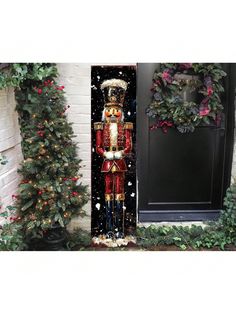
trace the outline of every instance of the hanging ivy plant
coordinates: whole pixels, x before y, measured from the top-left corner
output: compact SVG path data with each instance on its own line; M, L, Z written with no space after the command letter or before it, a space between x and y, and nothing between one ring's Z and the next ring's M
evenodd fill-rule
M213 123L218 127L221 120L223 108L220 97L220 95L224 90L221 80L226 74L218 64L190 63L162 63L159 71L155 72L153 79L153 84L151 90L153 93L153 98L146 112L149 117L156 118L157 122L150 128L153 129L161 127L165 133L169 127L175 127L180 133L193 132L198 125L209 125Z
M46 63L13 63L9 64L0 64L0 89L11 87L18 88L22 82L34 80L39 82L48 77L57 75L56 68L54 64Z

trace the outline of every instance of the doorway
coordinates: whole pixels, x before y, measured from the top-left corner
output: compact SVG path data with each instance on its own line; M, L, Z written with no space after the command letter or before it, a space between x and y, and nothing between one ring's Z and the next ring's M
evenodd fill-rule
M179 221L193 221L214 220L218 218L220 211L223 207L223 200L226 190L230 183L234 135L234 104L236 80L236 64L222 64L223 69L227 74L223 82L225 91L222 95L222 103L224 107L224 117L219 127L211 125L197 127L194 133L181 134L173 128L169 129L167 133L163 133L161 129L149 130L153 121L144 113L150 102L152 94L150 89L154 72L159 67L159 63L139 63L137 70L137 159L138 203L138 222Z

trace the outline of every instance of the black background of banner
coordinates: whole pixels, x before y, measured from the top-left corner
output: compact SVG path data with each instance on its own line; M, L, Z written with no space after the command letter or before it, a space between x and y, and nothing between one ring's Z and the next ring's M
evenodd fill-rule
M105 221L104 183L104 177L101 171L101 169L103 158L96 153L96 145L95 132L93 128L93 122L100 122L102 117L102 112L104 108L104 101L102 92L100 86L103 81L109 79L116 78L125 80L128 84L124 105L124 122L133 122L134 126L132 138L133 144L132 155L128 158L126 158L127 169L125 183L125 193L126 197L125 202L126 211L125 218L125 229L127 234L135 232L136 220L136 153L135 155L136 147L136 66L93 66L91 72L91 92L92 140L92 223L91 230L93 236L104 233ZM100 209L96 208L96 204L100 204Z

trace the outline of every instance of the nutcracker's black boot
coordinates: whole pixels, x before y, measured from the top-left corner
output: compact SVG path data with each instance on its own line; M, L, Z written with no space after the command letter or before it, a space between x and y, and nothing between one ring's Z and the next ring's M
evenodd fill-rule
M112 238L114 237L113 226L113 200L109 200L105 202L106 212L106 237L108 238Z
M115 235L116 238L124 238L124 222L123 224L124 214L123 209L124 201L122 200L116 200L115 203L115 221L114 225Z

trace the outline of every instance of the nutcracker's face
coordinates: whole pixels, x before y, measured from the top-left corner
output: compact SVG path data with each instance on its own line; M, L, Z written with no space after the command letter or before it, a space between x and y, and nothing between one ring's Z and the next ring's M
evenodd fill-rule
M104 114L105 116L105 121L108 123L113 122L117 122L117 123L121 121L123 116L123 112L121 107L117 106L108 106L110 107L106 107L105 110Z

